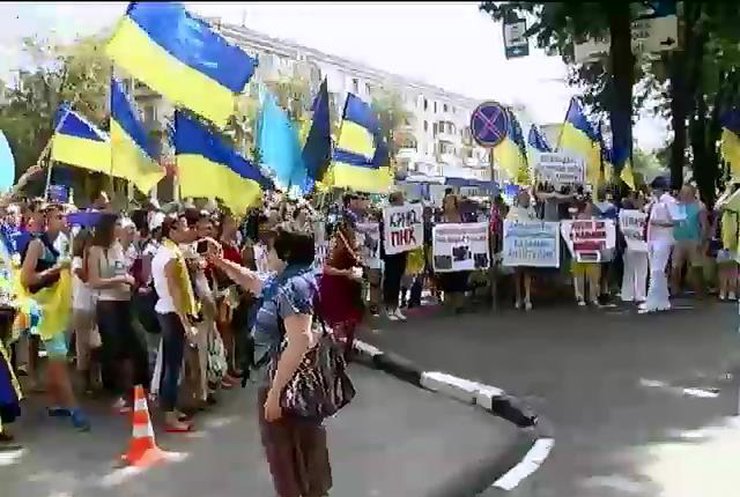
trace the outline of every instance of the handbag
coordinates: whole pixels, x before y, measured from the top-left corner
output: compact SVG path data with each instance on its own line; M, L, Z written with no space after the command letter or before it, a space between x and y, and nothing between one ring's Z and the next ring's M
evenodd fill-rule
M317 344L306 352L296 372L281 393L280 404L283 410L288 414L304 418L321 419L332 416L352 401L356 394L355 388L347 372L347 364L340 348L320 317L316 316L321 326L321 336ZM270 366L270 378L274 379L278 360L274 359ZM281 333L285 336L284 322L278 315L278 325ZM284 341L280 349L284 350L286 342Z

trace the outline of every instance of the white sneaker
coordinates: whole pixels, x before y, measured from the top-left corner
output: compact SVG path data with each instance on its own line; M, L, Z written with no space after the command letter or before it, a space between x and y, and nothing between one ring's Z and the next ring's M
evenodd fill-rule
M387 319L390 321L395 322L399 320L399 318L396 313L388 311L387 314Z
M586 304L585 300L581 299L578 299L577 301L577 305L580 307L585 307L586 305Z
M525 311L531 311L532 309L532 303L529 301L525 301L524 306Z
M730 292L728 295L728 300L733 301L737 300L736 299L736 294L734 292Z
M719 300L721 301L725 301L726 299L726 298L725 294L721 293L719 295Z
M395 314L395 315L398 319L402 321L406 321L407 319L407 317L403 313L400 308L397 308Z
M515 304L515 308L516 310L520 310L522 307L522 302L520 301L516 301Z

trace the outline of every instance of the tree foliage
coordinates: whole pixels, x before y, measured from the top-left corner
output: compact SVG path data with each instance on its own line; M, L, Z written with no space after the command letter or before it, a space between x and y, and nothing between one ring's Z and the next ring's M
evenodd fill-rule
M16 174L20 175L24 170L35 163L53 133L54 118L61 102L69 102L77 110L97 124L105 123L107 110L106 101L110 79L110 64L103 52L103 40L97 37L85 37L68 44L37 38L26 38L23 42L23 52L31 60L31 68L17 73L17 81L6 83L6 102L0 108L0 128L6 134L16 159L17 169Z
M380 88L373 92L371 106L378 118L381 136L389 146L389 154L391 158L395 157L399 149L402 142L399 131L401 127L409 123L412 115L405 107L400 93L392 89Z

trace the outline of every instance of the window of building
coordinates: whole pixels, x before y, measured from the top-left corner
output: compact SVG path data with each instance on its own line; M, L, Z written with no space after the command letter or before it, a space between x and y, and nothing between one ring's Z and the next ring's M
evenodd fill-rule
M147 123L151 123L156 121L157 119L157 110L156 106L152 105L150 106L145 106L144 109L144 121Z
M448 112L448 106L447 104L443 104L443 112Z
M371 88L370 84L366 83L365 84L365 91L367 95L370 95L371 93Z
M454 124L455 123L450 122L448 123L449 127L449 133L452 134L456 134L456 128Z
M438 123L434 122L433 125L433 136L436 137L438 133Z
M428 109L428 101L425 97L423 100L423 107L424 111L427 111Z
M433 110L434 113L437 113L437 103L438 102L434 101Z
M428 132L428 121L424 120L423 125L424 132Z
M359 82L357 78L353 78L352 81L353 94L354 93L356 94L359 93Z

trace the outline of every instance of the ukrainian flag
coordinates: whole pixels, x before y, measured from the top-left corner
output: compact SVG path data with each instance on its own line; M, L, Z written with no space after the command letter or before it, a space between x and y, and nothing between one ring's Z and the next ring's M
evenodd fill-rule
M585 116L580 103L574 96L571 100L562 129L558 146L558 150L571 152L582 157L586 165L586 181L597 189L601 174L601 147L599 134Z
M177 110L175 117L175 125L174 140L180 192L183 197L218 197L236 214L243 214L247 209L260 199L262 190L271 188L271 183L255 166L240 155L224 142L222 138L216 135L197 121Z
M212 31L207 23L190 15L179 2L131 2L107 47L107 53L112 60L129 73L172 101L210 120L223 128L234 111L236 94L243 92L256 67L256 61L237 47L229 44L223 37Z
M541 131L537 125L532 124L529 131L528 136L528 145L533 148L539 152L552 152L552 149L546 138Z
M112 149L111 175L129 180L143 193L147 193L165 176L165 172L156 159L158 154L149 139L143 125L139 120L137 113L119 82L114 79L111 82L111 113L110 130Z
M725 161L729 163L732 178L736 180L740 177L740 110L735 109L723 114L721 121L723 130L720 141L720 152Z
M108 135L100 130L81 116L70 109L68 105L63 104L57 112L55 123L55 131L52 138L51 159L60 162L92 171L109 174L111 166L111 143Z
M512 180L525 182L528 175L528 163L526 155L526 147L523 136L522 128L513 112L507 110L509 126L506 137L493 150L495 161L507 174Z
M352 93L348 93L345 105L339 136L333 155L332 180L335 187L346 188L369 193L385 193L392 187L393 179L388 152L383 153L383 147L378 120L368 105ZM378 154L379 144L382 150Z

